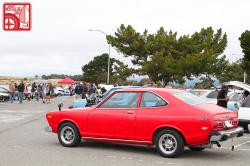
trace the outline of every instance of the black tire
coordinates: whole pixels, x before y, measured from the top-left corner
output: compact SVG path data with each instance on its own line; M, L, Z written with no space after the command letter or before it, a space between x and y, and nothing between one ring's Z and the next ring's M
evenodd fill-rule
M61 124L58 131L58 137L59 141L63 146L68 147L74 147L78 145L81 141L81 137L78 129L74 124L69 122L64 122L66 123ZM69 138L67 137L68 135L66 136L65 132L67 132L67 131L73 135L72 138ZM69 135L69 137L70 137L70 134Z
M189 147L190 150L195 151L201 151L205 149L206 148L198 147Z
M0 96L0 102L4 102L5 101L5 97L4 96Z
M155 143L157 151L161 154L161 156L165 157L172 158L176 157L180 155L184 152L184 148L185 144L184 140L180 133L174 130L168 129L163 129L165 130L161 130L156 136L155 139ZM167 145L162 145L165 143L163 143L165 139L163 138L167 137L170 142L168 142L169 144ZM170 146L171 148L168 147L171 150L166 150L167 147L166 146ZM171 143L171 140L173 142Z

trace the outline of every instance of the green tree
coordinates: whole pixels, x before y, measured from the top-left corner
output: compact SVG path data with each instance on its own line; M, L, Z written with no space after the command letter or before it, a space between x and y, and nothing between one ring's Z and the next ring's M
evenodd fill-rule
M82 67L83 74L83 78L85 81L98 83L105 83L107 79L107 70L108 54L102 54L102 55L94 57L94 59L92 60L87 64ZM128 65L126 65L122 62L114 58L110 58L110 77L111 83L116 83L120 81L126 81L127 77L128 77L134 73L133 69L128 68Z
M183 83L186 76L190 80L192 76L209 75L215 76L223 72L224 68L223 68L227 63L225 56L221 56L227 44L227 37L225 33L223 34L221 29L218 29L215 33L212 27L204 28L190 36L191 35L184 35L177 38L177 32L167 31L166 32L162 26L155 34L149 34L146 29L142 34L138 32L130 25L126 26L122 25L116 31L114 36L108 34L107 39L108 43L110 44L127 57L131 57L133 64L138 66L137 74L148 75L151 80L155 82L159 81L163 79L165 83L172 81Z
M228 63L224 69L226 71L217 76L217 80L218 78L220 82L235 81L243 81L243 77L244 77L243 75L244 71L242 65L243 67L242 63L242 59L241 59L237 61L232 63Z
M208 89L212 87L213 87L214 80L210 77L201 77L202 82L199 82L195 84L194 88L201 89Z
M240 39L239 37L241 47L242 49L243 54L244 54L242 62L243 64L243 68L245 72L246 70L247 76L247 82L250 83L250 31L248 30L246 30L246 31L242 33Z

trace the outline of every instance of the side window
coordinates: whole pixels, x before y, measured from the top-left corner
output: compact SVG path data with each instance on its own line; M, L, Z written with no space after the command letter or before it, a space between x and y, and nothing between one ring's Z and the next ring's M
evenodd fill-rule
M244 101L242 105L242 107L250 107L250 96L248 96Z
M141 107L145 108L146 107L155 107L166 106L167 104L167 102L163 100L163 99L153 93L149 92L144 92L142 98L140 106Z
M100 108L136 108L139 94L136 92L117 92L112 96L103 104L102 104Z

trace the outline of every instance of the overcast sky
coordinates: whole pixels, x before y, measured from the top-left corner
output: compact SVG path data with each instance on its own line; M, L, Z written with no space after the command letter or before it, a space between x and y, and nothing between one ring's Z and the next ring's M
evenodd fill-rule
M2 24L0 20L0 76L30 76L55 73L62 74L81 74L81 66L87 63L95 56L103 53L108 52L108 46L104 35L98 32L91 32L87 29L99 29L109 34L113 34L120 24L131 25L138 31L142 33L145 28L151 33L156 32L161 25L167 30L177 31L180 35L187 34L191 34L199 30L203 27L211 26L215 29L221 28L228 36L228 44L225 53L230 61L234 61L241 58L242 54L238 38L246 29L250 30L250 0L157 0L30 0L32 7L32 30L28 32L9 32L3 31ZM122 59L126 64L131 61L118 54L112 47L111 52L111 57ZM6 0L0 2L0 13L2 13L2 2L11 2Z

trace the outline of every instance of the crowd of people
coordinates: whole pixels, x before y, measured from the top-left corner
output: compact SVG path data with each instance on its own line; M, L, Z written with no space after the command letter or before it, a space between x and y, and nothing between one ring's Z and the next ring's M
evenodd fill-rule
M20 104L22 104L24 99L28 101L32 100L34 99L38 101L42 98L42 102L45 103L49 104L53 93L53 87L51 83L45 84L37 84L34 82L31 84L29 83L25 85L23 81L22 81L18 84L12 80L9 84L10 102L13 103L17 98Z
M22 104L24 100L30 101L31 100L35 100L37 101L42 100L43 103L46 103L48 104L52 101L50 100L54 95L55 97L54 89L55 87L50 83L35 83L37 82L29 83L24 83L22 80L20 83L16 83L12 79L9 84L10 102L12 103L17 100L21 104ZM88 95L89 96L93 94L100 95L105 93L106 89L103 87L101 88L97 86L93 83L80 82L74 86L70 86L69 88L70 96L75 95L76 100L77 99L86 99Z
M93 94L98 94L96 95L100 96L106 92L107 91L104 86L101 88L97 86L93 83L89 83L83 82L85 83L78 83L75 87L74 91L75 95L76 100L77 99L81 98L84 99L88 96L92 95Z

